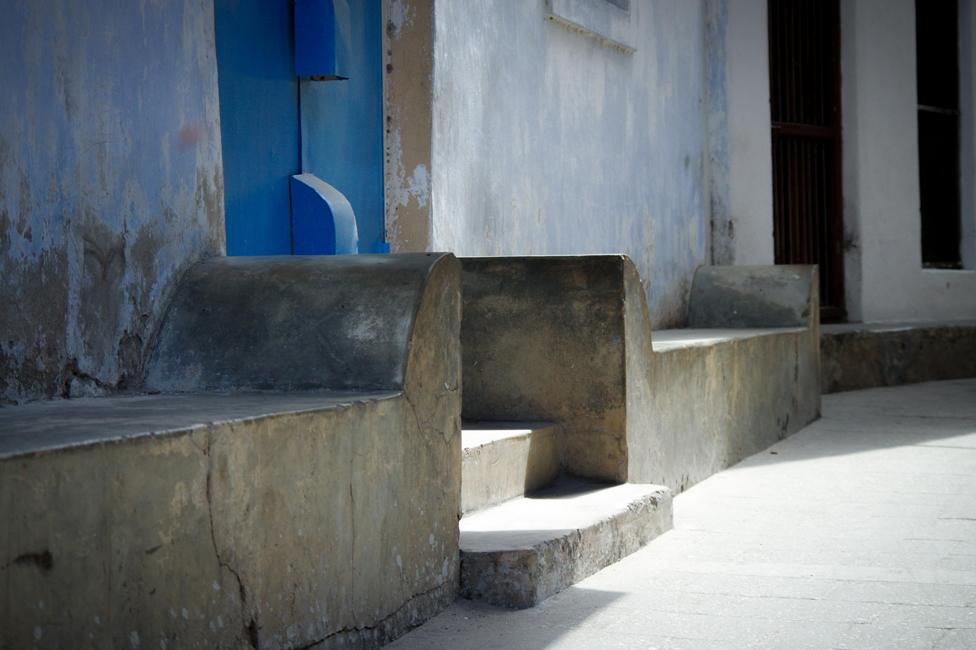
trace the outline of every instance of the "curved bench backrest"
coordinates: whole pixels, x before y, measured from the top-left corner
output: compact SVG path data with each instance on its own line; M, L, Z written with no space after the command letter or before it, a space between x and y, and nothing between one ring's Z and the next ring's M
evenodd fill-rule
M412 330L428 276L439 260L448 254L422 254L332 257L227 257L210 259L192 268L181 282L159 332L156 345L147 366L146 387L166 391L261 389L397 390L403 388Z
M812 318L818 316L817 267L813 265L777 265L773 266L703 266L696 269L690 297L688 327L693 328L747 328L810 327Z
M462 414L472 420L542 420L561 424L561 456L564 467L573 474L614 481L626 480L625 425L626 385L626 267L633 264L622 255L584 256L461 258L463 304L461 334L463 379Z

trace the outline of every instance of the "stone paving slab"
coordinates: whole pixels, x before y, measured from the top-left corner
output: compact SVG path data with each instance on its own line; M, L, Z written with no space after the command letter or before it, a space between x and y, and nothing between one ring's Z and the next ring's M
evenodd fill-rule
M531 609L511 612L464 600L394 644L392 648L677 648L921 648L938 650L976 648L976 378L843 393L823 398L824 418L791 437L688 490L674 499L675 528L643 549Z

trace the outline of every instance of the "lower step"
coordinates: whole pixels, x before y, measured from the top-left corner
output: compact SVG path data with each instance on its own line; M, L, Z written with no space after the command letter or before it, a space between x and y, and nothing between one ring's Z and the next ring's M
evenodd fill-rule
M519 496L548 484L557 477L560 467L557 442L557 425L545 422L466 422L462 425L462 486L461 509L465 513L488 507Z
M665 486L628 484L610 486L565 477L544 490L463 517L460 522L461 570L461 595L466 598L484 600L494 605L513 608L530 607L635 551L672 526L671 492Z

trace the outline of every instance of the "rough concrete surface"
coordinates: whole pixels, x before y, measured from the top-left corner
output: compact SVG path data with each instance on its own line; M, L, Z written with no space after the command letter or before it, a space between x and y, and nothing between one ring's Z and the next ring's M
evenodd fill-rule
M626 257L618 256L462 258L463 317L461 334L464 418L475 420L548 420L561 424L561 456L564 467L578 475L613 481L626 481L625 392L622 273Z
M678 492L747 456L791 434L818 417L820 408L819 319L816 267L810 266L772 266L768 267L701 267L696 274L691 299L693 330L677 330L645 334L638 314L628 321L628 343L634 349L654 348L652 355L628 356L628 478L632 481L663 484ZM639 302L630 298L636 291L628 291L628 308L640 309Z
M363 402L394 398L400 394L396 391L378 391L363 393L320 391L286 393L264 392L207 393L125 396L42 401L20 408L0 408L0 459L33 455L87 445L117 443L140 437L179 435L215 421L245 421L268 416L333 409Z
M665 484L678 492L753 453L790 435L815 419L820 411L820 398L816 340L808 329L787 329L778 332L742 337L721 338L709 345L702 345L695 339L681 341L686 345L677 348L672 340L653 356L655 382L647 403L642 409L627 414L635 431L628 439L631 480Z
M720 279L710 267L699 268L691 303L700 329L667 333L658 349L638 271L626 256L560 257L462 258L464 307L461 336L464 379L463 411L467 418L551 419L560 425L561 463L569 473L605 480L665 485L677 492L748 455L796 431L817 417L820 403L819 316L815 267L790 266L726 268ZM739 312L746 305L759 310L756 317L746 318Z
M308 644L379 643L426 619L455 597L457 573L457 472L451 468L459 451L457 437L444 432L420 431L408 401L402 397L321 410L203 424L164 436L139 436L117 444L89 446L4 460L0 472L4 533L0 538L0 578L4 585L0 621L1 647L129 647L134 638L146 646L290 648Z
M422 293L428 288L428 276L438 264L457 264L450 255L431 253L396 255L243 257L215 258L197 265L184 278L167 313L147 370L146 385L164 391L255 389L302 390L325 388L336 390L396 389L404 385L409 343Z
M692 286L689 308L688 327L695 328L806 327L817 304L812 298L816 292L815 267L795 265L769 265L765 266L704 266L697 269Z
M398 363L391 373L365 375L375 389L392 380L395 391L374 399L334 395L316 406L308 395L279 395L284 412L274 413L275 399L267 393L167 395L74 403L38 403L4 410L4 431L25 432L16 421L28 419L40 445L62 436L60 448L43 453L19 453L0 460L0 509L5 525L0 536L0 647L233 647L274 648L376 646L423 622L454 599L458 582L458 516L460 509L460 268L453 256L419 256L425 262L391 279L411 280L406 310L392 299L364 328L397 333L404 317L407 331L390 343ZM285 289L263 293L267 305L238 326L242 344L268 351L268 339L288 344L290 334L274 328L289 323L289 300L319 288L314 276L291 267L290 282L270 273ZM319 339L307 346L305 362L314 368L344 361L337 354L322 361L328 345ZM356 268L376 266L370 259L355 258L347 272L331 275L337 284L356 281ZM209 308L215 323L236 308L215 299ZM244 386L256 375L244 364L229 367ZM177 378L199 377L174 363L169 368ZM205 368L211 356L176 358ZM248 305L246 293L230 291L226 298ZM285 387L295 369L283 366L281 380ZM324 371L318 380L326 383L335 375ZM160 411L174 411L167 425ZM263 280L240 274L258 287ZM381 301L388 295L377 291L371 300ZM285 346L279 360L294 353Z
M572 479L562 479L543 490L466 516L461 521L461 596L471 599L480 599L495 605L517 608L530 607L631 553L671 527L671 493L664 486L629 484L611 486Z
M558 426L548 423L464 422L462 430L462 481L461 506L463 514L490 506L540 488L554 480L560 471L558 440Z
M821 347L822 367L822 391L826 393L954 378L976 377L976 320L914 323L858 323L827 325L822 327Z
M639 551L531 609L512 612L461 600L446 612L392 645L394 649L421 648L554 650L576 648L689 649L728 650L744 648L968 650L976 644L976 388L972 378L825 396L823 418L795 435L702 482L674 499L674 528Z

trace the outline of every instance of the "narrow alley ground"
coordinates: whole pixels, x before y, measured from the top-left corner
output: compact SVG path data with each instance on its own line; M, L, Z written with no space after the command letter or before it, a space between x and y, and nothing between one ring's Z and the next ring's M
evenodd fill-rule
M823 418L792 437L695 486L675 499L675 529L627 558L528 611L505 611L460 600L443 614L393 644L392 648L503 648L509 650L553 648L966 648L976 648L976 381L972 379L876 389L824 396Z

